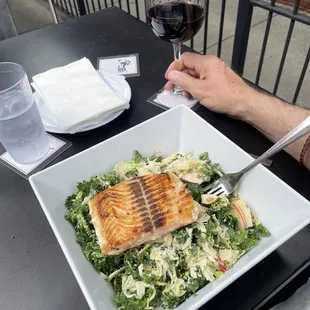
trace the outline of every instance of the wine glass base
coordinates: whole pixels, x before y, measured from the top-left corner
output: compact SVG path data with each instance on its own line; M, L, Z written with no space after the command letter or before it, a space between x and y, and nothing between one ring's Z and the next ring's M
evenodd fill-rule
M199 101L195 99L190 99L186 98L179 94L173 94L172 92L164 90L165 91L163 91L157 95L157 99L161 105L171 108L181 105L184 105L190 108L191 108Z

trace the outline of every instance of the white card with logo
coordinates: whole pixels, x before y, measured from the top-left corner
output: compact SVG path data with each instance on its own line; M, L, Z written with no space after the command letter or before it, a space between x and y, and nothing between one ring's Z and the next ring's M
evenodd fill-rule
M139 55L137 54L132 54L128 55L116 56L106 57L102 57L98 58L97 65L97 69L100 71L104 71L120 75L127 77L139 76L140 74L139 61Z

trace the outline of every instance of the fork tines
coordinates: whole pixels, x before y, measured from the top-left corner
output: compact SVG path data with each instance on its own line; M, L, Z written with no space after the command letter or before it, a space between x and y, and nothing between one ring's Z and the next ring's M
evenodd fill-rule
M222 195L223 194L227 194L227 192L224 186L220 183L216 181L205 188L204 187L204 192L207 194L218 196Z

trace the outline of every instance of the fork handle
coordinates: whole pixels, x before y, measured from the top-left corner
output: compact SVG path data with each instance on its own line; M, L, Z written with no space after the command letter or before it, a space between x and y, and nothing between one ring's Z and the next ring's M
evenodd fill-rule
M283 149L287 146L306 135L310 133L310 117L309 117L301 123L275 144L272 147L259 157L253 162L246 167L240 172L242 175L266 159L270 157Z

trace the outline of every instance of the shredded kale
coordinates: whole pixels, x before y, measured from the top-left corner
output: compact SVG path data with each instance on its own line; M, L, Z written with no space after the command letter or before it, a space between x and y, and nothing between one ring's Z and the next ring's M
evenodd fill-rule
M114 297L113 299L117 306L121 309L127 310L131 310L135 309L136 310L153 309L153 307L156 307L160 305L161 301L159 292L158 291L154 299L153 298L151 302L148 302L148 300L151 296L153 293L152 289L148 288L147 287L145 295L143 299L138 299L134 297L130 298L126 297L124 293L122 292L117 292Z
M204 177L204 182L210 183L214 181L220 177L221 175L222 177L222 171L221 173L220 166L217 164L213 164L211 165L207 163L204 167L202 171L203 179Z
M145 162L146 160L146 158L145 158L136 150L133 152L132 161L136 163Z
M162 297L162 304L164 308L172 309L175 308L182 303L192 295L190 292L179 297L171 294L163 294Z
M188 233L187 235L186 229L185 231L182 227L181 229L175 230L172 234L177 242L181 244L185 242L188 238Z
M148 158L150 161L158 162L162 162L163 158L164 157L159 156L155 156L153 155Z
M75 199L77 195L73 194L73 195L68 196L65 202L65 206L70 212L74 207L74 205Z
M205 153L201 153L198 158L201 160L205 161L209 161L209 157L208 152L203 152Z
M204 193L203 187L199 185L190 183L187 183L186 186L188 190L195 201L201 202L201 197Z
M190 290L192 294L196 293L199 289L205 286L208 282L204 277L197 277L199 278L195 278L191 279L191 280L188 285L188 289Z
M89 195L93 196L107 188L111 186L113 186L121 182L121 180L119 176L113 171L105 174L104 175L94 176L88 181L83 181L78 183L77 185L78 195L80 192L82 196L85 197L89 196Z
M254 230L258 237L270 237L271 235L269 231L261 224L257 225L254 229Z
M118 170L95 176L78 183L76 193L69 196L64 203L68 212L65 217L75 229L77 242L81 247L86 258L103 277L111 283L115 294L113 299L117 307L124 310L150 310L157 307L173 309L210 282L203 274L203 271L212 275L214 280L224 274L218 263L218 253L214 256L212 261L202 267L203 260L194 265L196 260L203 259L223 249L230 251L237 251L240 256L252 249L261 238L270 236L268 230L259 222L252 227L244 231L239 231L237 219L232 211L232 200L238 196L234 193L228 197L221 197L214 203L208 206L204 220L173 231L168 239L145 244L128 250L119 255L107 256L102 254L89 212L88 201L98 193L125 180L139 175L138 168L143 167L159 167L161 172L165 172L168 166L167 164L162 164L163 158L159 156L143 157L138 151L134 151L132 160L127 162ZM186 187L194 200L201 203L201 197L204 193L203 188L222 174L219 165L212 163L209 159L208 153L202 153L193 169L199 169L205 183L199 185L185 182ZM183 155L178 153L173 155L171 160L183 160L193 161L194 155L190 153ZM205 162L201 166L201 161Z
M127 174L125 174L128 179L138 176L138 171L136 169L132 169L134 170L131 170L127 172L125 173Z
M270 234L266 228L262 225L260 223L260 225L250 228L245 231L241 231L233 229L234 228L229 228L228 232L230 236L230 239L233 245L234 245L241 250L246 252L250 251L261 238L262 237L266 237L270 236Z

